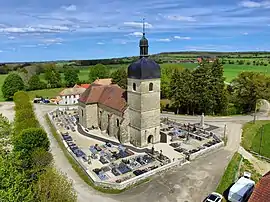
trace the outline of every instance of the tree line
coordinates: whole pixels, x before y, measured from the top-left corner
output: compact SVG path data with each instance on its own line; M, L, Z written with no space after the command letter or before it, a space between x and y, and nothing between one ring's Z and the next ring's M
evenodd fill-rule
M118 73L126 78L127 76L126 71L112 71L113 69L106 66L102 64L98 64L89 68L88 80L80 80L79 75L80 69L76 68L72 66L68 66L64 67L63 76L63 80L59 68L52 64L47 64L44 69L44 77L45 81L40 80L40 72L39 74L35 72L29 76L27 76L29 72L17 72L10 73L6 78L4 82L2 87L2 91L3 95L6 100L12 100L14 94L18 91L24 90L27 91L46 89L54 88L67 87L72 87L76 84L88 83L92 83L94 81L98 78L102 79L105 78L116 78ZM124 88L126 88L126 84L119 82L119 85Z
M161 98L170 100L170 104L161 104L161 109L173 111L176 113L195 114L223 114L221 115L232 114L249 113L255 109L255 99L269 99L269 94L268 90L269 82L269 77L263 73L249 72L244 72L240 74L232 81L231 85L224 85L225 79L223 75L223 67L222 60L217 60L212 63L205 60L195 69L185 69L180 66L176 66L165 65L161 67ZM10 74L6 79L2 87L2 91L6 99L12 99L13 94L20 90L29 89L33 90L40 89L42 86L48 88L65 87L71 87L76 84L87 83L91 83L98 78L112 78L112 82L117 84L126 90L127 82L127 67L113 68L100 64L89 67L88 80L80 81L78 75L79 69L72 67L65 67L64 76L64 81L62 81L61 75L56 66L51 65L47 65L44 74L46 83L40 80L39 76L35 75L30 78L27 83L17 74ZM239 90L239 86L243 86L243 89ZM259 90L253 91L258 88Z
M170 106L161 106L161 108L168 110L172 110L176 113L191 114L200 114L202 113L210 115L223 115L242 114L254 112L256 103L259 99L263 99L270 100L270 77L264 73L252 72L242 72L232 81L230 85L225 85L225 79L223 75L223 65L218 59L215 62L211 63L204 61L200 66L195 69L178 69L173 71L170 75L165 84L162 80L161 90L167 92L162 94L163 98L168 98L171 102Z
M2 202L18 202L22 201L27 202L38 201L36 202L55 201L62 201L73 202L77 201L76 193L73 188L71 182L67 179L65 175L60 172L54 167L52 154L50 152L50 143L46 133L40 126L37 120L36 120L32 105L27 94L21 91L14 94L15 112L15 117L14 124L12 124L4 117L0 114L0 136L2 141L5 140L5 144L0 144L0 197Z

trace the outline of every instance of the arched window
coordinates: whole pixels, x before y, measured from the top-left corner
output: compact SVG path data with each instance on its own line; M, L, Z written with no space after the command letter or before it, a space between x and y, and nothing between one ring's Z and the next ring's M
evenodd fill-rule
M136 83L133 83L133 91L136 91Z
M153 91L153 83L150 83L149 86L149 91Z

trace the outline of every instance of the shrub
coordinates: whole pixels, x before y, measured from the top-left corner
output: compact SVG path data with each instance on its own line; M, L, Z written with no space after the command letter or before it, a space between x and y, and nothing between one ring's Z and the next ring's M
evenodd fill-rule
M49 141L46 133L43 129L39 128L28 128L30 129L25 129L15 137L13 143L15 152L20 152L24 154L24 155L31 156L32 154L35 150L40 148L46 150L44 151L48 151L49 149Z

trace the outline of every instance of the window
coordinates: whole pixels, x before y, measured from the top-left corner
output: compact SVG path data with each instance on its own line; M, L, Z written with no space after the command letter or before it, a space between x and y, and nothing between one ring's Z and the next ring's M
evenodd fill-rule
M81 110L81 115L83 118L83 110Z
M64 103L67 104L67 101Z
M149 91L153 91L153 83L150 83L149 86Z
M117 119L117 127L119 127L120 123L119 124L119 119Z
M133 83L133 91L136 91L136 83Z

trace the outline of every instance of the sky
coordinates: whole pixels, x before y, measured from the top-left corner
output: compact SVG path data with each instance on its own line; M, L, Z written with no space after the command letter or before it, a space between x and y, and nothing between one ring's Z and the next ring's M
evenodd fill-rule
M162 52L185 51L270 51L270 0L184 0L45 0L1 0L0 5L0 62L37 61L58 60L91 59L133 56L139 55L138 43L142 34L142 19L145 18L146 36L149 41L149 53L153 54Z

